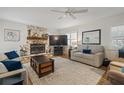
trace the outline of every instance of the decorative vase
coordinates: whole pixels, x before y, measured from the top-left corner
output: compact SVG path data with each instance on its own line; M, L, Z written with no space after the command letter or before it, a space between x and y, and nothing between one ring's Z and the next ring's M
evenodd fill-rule
M28 33L29 38L31 35L31 30L29 28Z

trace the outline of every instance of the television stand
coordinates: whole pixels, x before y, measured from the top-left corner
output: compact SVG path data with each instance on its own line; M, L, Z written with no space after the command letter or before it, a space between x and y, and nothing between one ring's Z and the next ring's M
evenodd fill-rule
M54 55L63 55L63 47L61 46L54 46Z

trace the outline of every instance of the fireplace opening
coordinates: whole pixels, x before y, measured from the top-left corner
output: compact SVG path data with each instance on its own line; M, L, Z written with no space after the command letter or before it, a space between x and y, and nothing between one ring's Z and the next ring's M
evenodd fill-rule
M30 47L30 54L34 54L45 53L45 44L31 44Z

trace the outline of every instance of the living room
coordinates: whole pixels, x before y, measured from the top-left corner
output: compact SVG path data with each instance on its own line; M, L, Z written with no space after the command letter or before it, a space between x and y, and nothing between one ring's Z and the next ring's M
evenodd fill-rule
M1 7L0 10L1 13L0 18L0 62L0 84L3 85L64 85L120 85L124 85L124 74L123 76L124 70L124 38L124 8L122 7L87 7L42 7L33 8L29 7L26 8L22 7L10 7L12 8L5 7Z

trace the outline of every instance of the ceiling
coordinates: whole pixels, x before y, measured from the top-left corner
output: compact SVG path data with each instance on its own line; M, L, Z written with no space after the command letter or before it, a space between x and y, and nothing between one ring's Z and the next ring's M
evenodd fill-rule
M2 8L1 6L0 11L0 17L1 19L5 19L19 22L27 24L37 25L39 26L43 26L49 28L56 28L54 29L64 28L72 26L81 24L98 19L110 16L115 15L122 13L124 13L124 8L109 8L105 7L107 8L93 7L87 7L89 12L80 14L76 14L74 15L78 18L77 19L73 19L69 17L63 18L65 19L58 20L57 18L63 15L64 14L56 13L55 13L49 10L55 9L58 10L64 10L67 8L61 7L42 7L36 8L32 7L31 9L31 7L17 8L16 7L10 8L4 8L6 7ZM78 10L82 9L86 9L86 7L77 7L79 8L74 7Z

